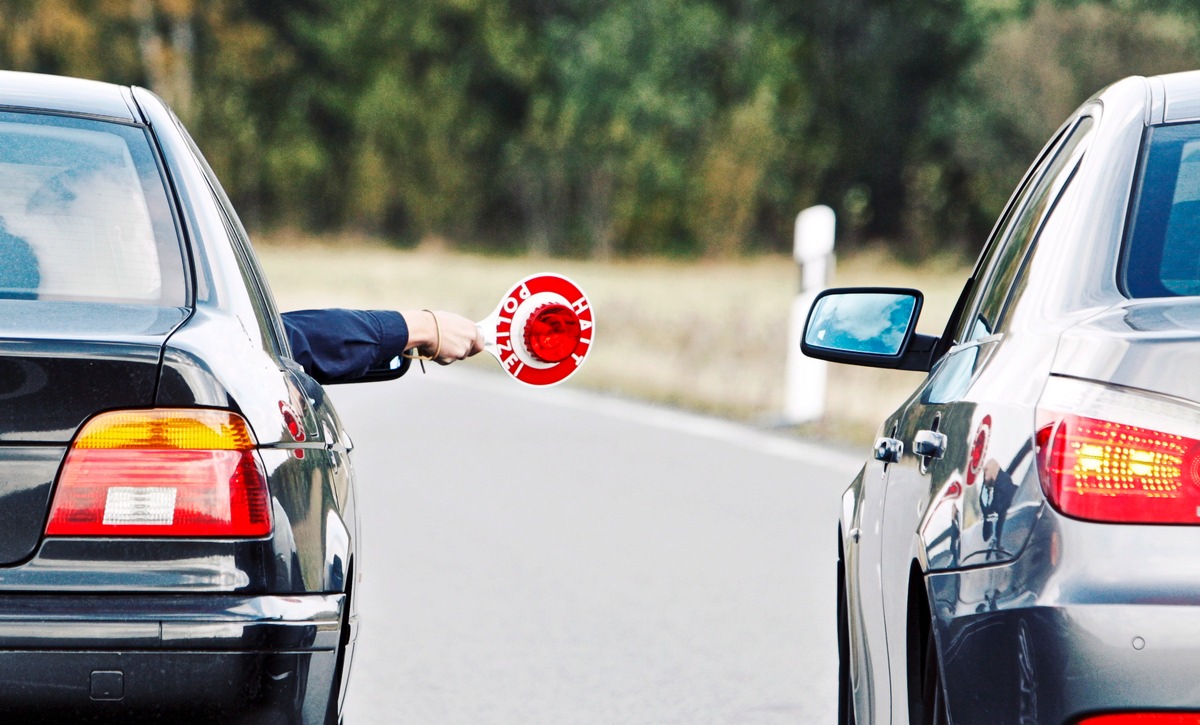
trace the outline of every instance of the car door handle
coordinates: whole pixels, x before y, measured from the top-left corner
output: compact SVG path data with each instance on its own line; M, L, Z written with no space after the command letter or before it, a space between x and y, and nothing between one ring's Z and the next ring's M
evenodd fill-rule
M903 453L903 442L897 439L888 437L881 437L876 440L874 450L874 458L885 463L898 463Z
M915 454L922 457L940 459L945 455L948 439L946 435L937 431L929 430L922 430L917 432L913 440L913 450Z

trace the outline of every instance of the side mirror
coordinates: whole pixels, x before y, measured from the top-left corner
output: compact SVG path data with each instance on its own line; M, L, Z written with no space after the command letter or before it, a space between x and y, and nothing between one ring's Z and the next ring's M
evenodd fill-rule
M801 343L802 352L809 357L836 362L883 368L928 371L932 364L932 352L937 341L936 337L916 334L915 329L923 302L923 293L914 289L888 288L842 288L825 290L818 295L810 309Z

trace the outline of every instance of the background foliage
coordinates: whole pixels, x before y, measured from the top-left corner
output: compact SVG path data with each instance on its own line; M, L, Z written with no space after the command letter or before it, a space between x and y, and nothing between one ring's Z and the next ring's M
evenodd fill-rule
M885 241L909 258L948 248L973 255L1024 167L1063 118L1094 91L1121 76L1184 70L1198 65L1200 10L1194 0L852 0L786 3L765 0L210 0L0 0L0 67L144 84L167 99L192 130L251 226L378 234L394 241L599 258L664 254L729 258L760 250L788 249L794 213L815 202L838 210L842 245Z

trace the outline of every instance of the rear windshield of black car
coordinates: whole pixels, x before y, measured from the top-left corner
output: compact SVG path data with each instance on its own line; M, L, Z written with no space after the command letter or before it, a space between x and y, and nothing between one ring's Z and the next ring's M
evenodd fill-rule
M1134 298L1200 295L1200 123L1152 127L1147 132L1130 226L1126 239L1122 269L1122 286L1127 295Z
M0 299L109 302L169 306L185 306L187 292L182 251L160 169L145 128L90 119L0 111Z

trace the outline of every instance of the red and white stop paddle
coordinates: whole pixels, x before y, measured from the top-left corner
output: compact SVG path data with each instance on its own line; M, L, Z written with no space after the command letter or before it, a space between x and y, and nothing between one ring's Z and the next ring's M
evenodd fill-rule
M504 295L493 313L476 324L485 341L485 350L495 356L505 371L518 381L533 386L555 385L567 379L579 369L591 349L594 336L593 312L587 296L574 282L558 274L543 273L524 278Z

